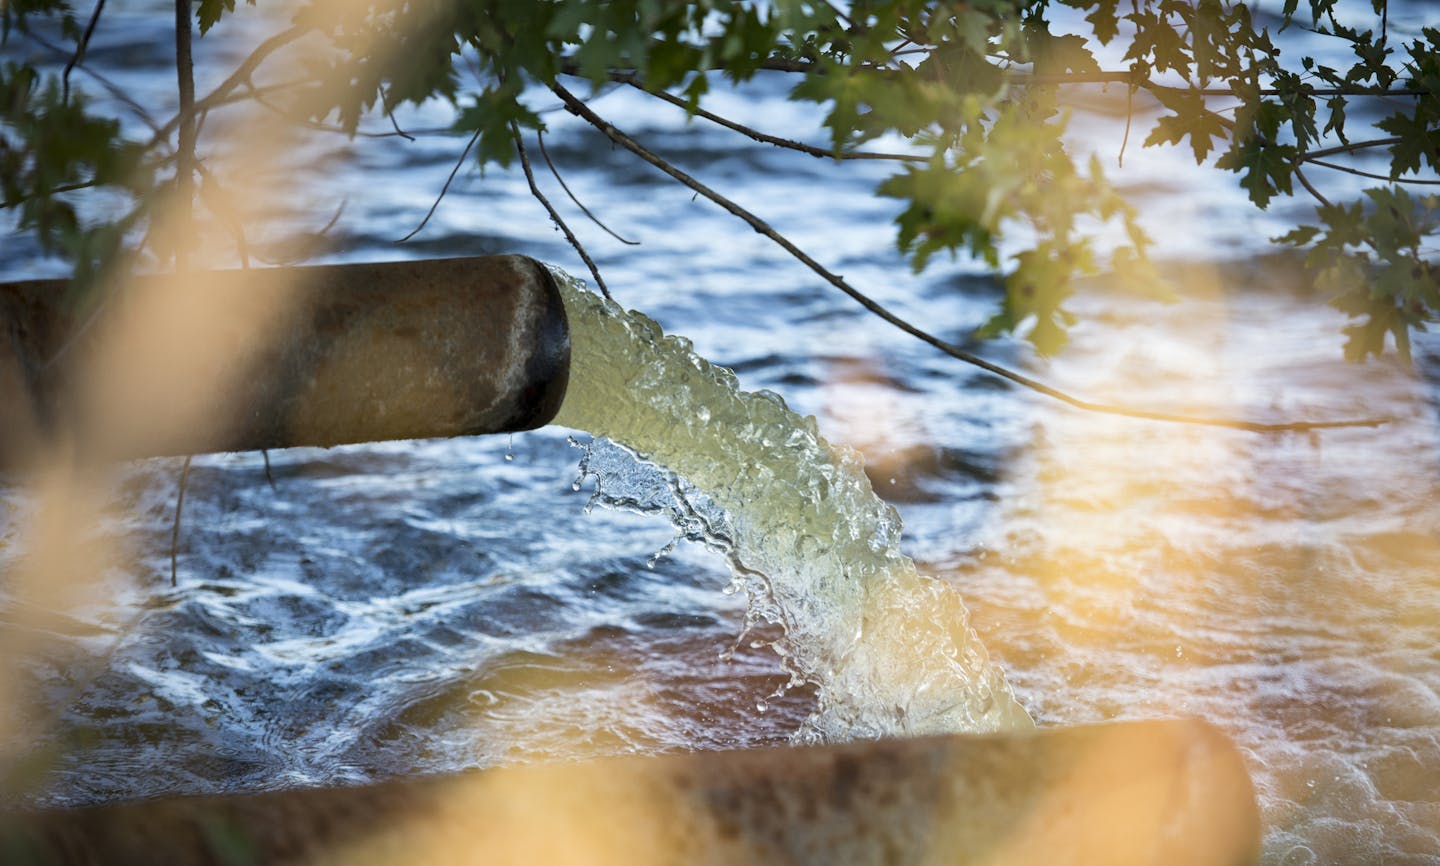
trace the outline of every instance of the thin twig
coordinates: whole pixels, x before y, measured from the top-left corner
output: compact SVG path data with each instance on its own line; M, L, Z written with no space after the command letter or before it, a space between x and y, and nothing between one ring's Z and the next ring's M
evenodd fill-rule
M1130 135L1133 117L1133 98L1136 91L1136 86L1132 83L1127 88L1126 113L1126 121L1120 149L1117 159L1117 163L1118 167L1123 168L1123 161Z
M323 123L285 109L266 99L252 81L247 80L244 85L250 99L279 117L310 129L351 137L372 138L377 139L402 137L410 141L415 141L415 136L396 127L395 132L373 132L357 129L352 131L341 127ZM424 131L436 133L449 132L443 128Z
M1371 172L1314 158L1306 160L1314 165L1351 174L1357 176L1380 181L1418 185L1440 185L1440 180L1431 180L1415 178L1393 178L1387 175Z
M187 455L184 460L178 486L176 505L173 520L170 553L171 575L171 584L173 588L177 585L177 573L178 545L183 506L191 467L192 456Z
M1209 97L1239 97L1238 91L1229 87L1196 88L1191 86L1167 85L1139 77L1131 70L1101 70L1093 72L1075 72L1059 73L1007 72L1007 82L1014 86L1051 85L1063 86L1120 83L1132 83L1147 90L1182 91ZM1305 89L1304 95L1314 97L1345 96L1370 97L1424 97L1433 94L1428 87L1406 87L1398 88L1352 85ZM773 55L760 61L755 68L770 71L805 74L818 74L827 71L827 65L817 60L805 60ZM859 71L893 76L902 70L867 62L848 67L846 71ZM581 65L575 55L557 57L557 71L564 74L580 75ZM1297 89L1269 87L1249 92L1261 96L1287 96L1295 93ZM636 74L634 67L611 70L610 77ZM725 64L719 63L707 67L707 71L725 72Z
M233 91L251 78L255 70L273 53L308 34L314 28L309 25L295 25L262 41L237 67L235 71L204 97L195 101L190 114L208 110L229 101ZM146 149L156 146L178 128L188 115L182 110L157 131Z
M1300 162L1311 161L1354 152L1364 149L1375 147L1391 146L1402 142L1402 138L1396 137L1385 138L1344 144L1313 151L1305 151L1296 155L1295 159Z
M1126 83L1134 83L1147 90L1182 91L1209 97L1240 97L1235 88L1225 87L1198 88L1187 86L1167 85L1147 80L1138 80L1133 72L1116 70L1087 73L1078 72L1043 74L1020 72L1007 74L1008 83L1014 86L1047 85L1076 85ZM1416 98L1431 95L1429 88L1396 88L1356 86L1314 88L1304 91L1304 95L1314 97L1346 96L1369 97L1407 97ZM823 70L821 64L810 61L797 61L786 58L771 58L761 63L760 68L775 71L795 72L807 74ZM1271 88L1259 88L1251 93L1261 96L1286 96L1297 92L1292 88ZM886 71L883 67L861 66L860 69L877 72Z
M1373 427L1391 422L1390 418L1329 421L1266 423L1232 419L1172 414L1099 403L1078 398L968 352L925 331L896 315L823 266L756 216L656 155L601 117L561 85L554 83L551 88L571 112L580 116L611 140L740 219L784 249L822 278L883 320L908 334L961 361L1076 408L1101 413L1148 420L1228 428L1253 432L1272 433L1348 427Z
M1199 88L1161 84L1147 80L1140 80L1130 71L1113 70L1088 73L1037 74L1024 72L1007 74L1008 83L1015 86L1044 85L1078 85L1124 83L1134 83L1147 90L1180 91L1211 97L1240 97L1236 89L1225 87ZM1417 98L1432 95L1429 88L1385 88L1354 85L1306 90L1304 95L1315 97L1341 96ZM782 57L769 57L759 63L758 68L763 70L805 74L823 73L826 67L820 62ZM565 74L579 74L581 65L574 57L560 57L557 62L558 71ZM899 70L871 64L861 64L851 69L885 75L895 74ZM1283 96L1295 93L1293 88L1272 88L1250 91L1258 96ZM621 69L611 73L611 77L637 74L635 69ZM709 66L710 71L724 71L724 65Z
M693 114L759 142L797 151L822 159L839 160L886 160L921 163L927 162L929 157L918 155L869 152L865 151L839 152L806 144L798 141L768 134L711 112L697 106L692 107L684 100L668 92L649 88L634 73L617 73L612 75L612 79L626 84L671 104L693 112Z
M196 137L192 42L191 0L175 0L176 46L176 64L179 105L178 116L181 120L178 130L176 176L176 202L179 212L177 221L178 227L175 249L175 270L180 273L187 269L188 240L191 234ZM171 586L177 586L178 545L184 499L191 465L191 456L187 455L183 464L178 489L171 541Z
M178 272L186 269L193 211L194 167L197 130L196 125L194 79L192 48L193 26L191 11L191 0L175 0L175 31L176 62L180 124L178 130L176 176L176 195L178 211L178 228L175 249L175 265Z
M33 32L26 31L22 34L29 40L45 48L58 56L63 56L76 63L76 68L85 73L102 86L112 98L125 105L134 111L139 120L154 132L161 128L145 108L122 88L101 73L83 64L83 59L77 60L78 55Z
M1329 208L1332 206L1328 199L1323 195L1311 184L1297 164L1294 168L1294 173L1296 177L1307 191L1324 207Z
M553 176L571 200L593 223L620 242L627 245L638 246L640 242L627 239L611 229L589 210L570 189L557 169L552 160L544 143L543 132L537 130L536 136L539 149Z
M513 120L510 125L520 163L532 194L543 206L553 221L585 263L602 294L608 299L613 299L595 263L539 188L535 180L532 168L517 124Z
M268 454L268 449L261 449L264 463L264 470L266 479L273 492L277 492L278 488L276 482L272 473L270 460Z
M47 196L59 193L75 191L94 187L101 184L98 180L90 180L61 185L29 195L21 195L11 199L0 201L0 210L22 204L39 196Z
M93 10L85 31L76 45L76 49L64 68L62 75L62 103L68 103L69 99L70 86L69 82L71 73L75 67L82 63L89 43L96 29L104 8L106 0L96 0L96 4Z
M468 141L460 156L457 160L439 194L423 219L411 232L399 239L396 243L405 243L423 230L438 208L472 148L481 134L481 130L477 129Z
M385 113L391 123L395 133L401 137L413 142L415 137L401 129L394 115L393 108L389 106L389 102L388 95L382 85L380 89L380 93L382 101L386 106Z

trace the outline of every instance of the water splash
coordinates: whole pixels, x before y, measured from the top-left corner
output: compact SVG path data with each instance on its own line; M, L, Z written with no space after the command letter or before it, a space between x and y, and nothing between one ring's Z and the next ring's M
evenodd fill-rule
M953 731L988 731L1032 724L970 627L967 609L951 586L921 576L899 547L901 522L896 511L875 496L856 451L825 442L813 417L798 417L774 392L742 392L733 374L698 357L684 338L665 335L653 321L586 291L578 280L556 271L571 324L573 358L569 391L556 422L620 442L642 460L665 470L623 469L625 453L605 444L590 449L580 471L597 479L597 499L615 507L670 516L679 536L700 540L727 555L735 576L734 591L744 588L750 599L749 623L776 622L784 634L773 644L795 683L808 682L817 688L818 706L796 738L805 741Z

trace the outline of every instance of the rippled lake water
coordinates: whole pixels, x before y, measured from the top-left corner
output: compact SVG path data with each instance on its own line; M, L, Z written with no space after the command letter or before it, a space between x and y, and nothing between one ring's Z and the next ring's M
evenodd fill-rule
M833 293L766 240L632 159L567 115L549 111L548 150L571 188L614 229L642 243L625 247L584 220L545 173L540 179L597 259L617 299L694 341L697 352L818 418L825 437L861 450L874 486L905 518L905 548L925 573L953 582L967 598L975 627L1040 725L1183 716L1216 722L1243 750L1261 795L1268 863L1440 863L1440 471L1436 421L1440 343L1420 341L1415 364L1342 362L1339 317L1297 291L1288 265L1265 256L1264 239L1304 214L1303 201L1254 212L1228 176L1195 169L1179 154L1130 149L1119 177L1143 209L1185 297L1176 305L1110 294L1101 279L1074 304L1083 319L1062 356L1042 361L1008 340L981 345L983 353L1088 397L1166 410L1271 419L1387 416L1382 428L1273 436L1121 419L1068 409L932 353ZM720 557L686 544L649 565L673 534L662 521L586 507L589 490L574 491L579 432L551 428L521 435L271 453L271 486L260 454L201 456L192 469L178 549L179 585L169 586L170 535L179 461L147 461L121 470L96 537L123 540L88 601L66 611L26 607L0 584L0 622L36 651L6 665L39 699L6 708L39 772L11 795L84 804L154 794L327 784L542 758L783 743L811 708L804 688L766 701L786 678L773 654L736 642L745 611ZM892 250L893 203L870 195L885 166L830 163L766 147L696 122L636 91L614 87L592 101L607 118L736 199L884 303L957 340L986 318L998 295L993 283L961 261L913 276ZM428 227L405 245L465 145L453 134L354 140L319 133L294 146L287 215L255 230L260 250L336 219L318 259L340 262L519 251L581 271L516 172L462 170ZM164 18L145 5L111 10L90 51L91 62L162 118L171 99ZM786 101L784 77L762 77L710 106L772 131L813 128L816 112ZM23 562L32 500L12 481L0 501L0 573ZM236 44L201 39L202 88L270 24L248 9L235 22ZM12 234L0 241L0 280L57 274L59 266ZM1117 156L1123 122L1104 112L1076 116L1076 148ZM449 110L434 104L399 116L415 130L448 125Z

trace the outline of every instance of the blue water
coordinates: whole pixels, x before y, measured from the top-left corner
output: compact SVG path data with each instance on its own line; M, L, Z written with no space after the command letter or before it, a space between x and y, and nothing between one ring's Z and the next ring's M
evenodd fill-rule
M1185 270L1177 306L1107 293L1103 280L1074 303L1083 318L1066 353L1044 361L1010 340L984 344L983 353L1086 396L1156 408L1257 418L1392 416L1385 428L1273 437L1109 418L1067 409L934 354L836 295L765 239L623 153L564 112L548 111L548 147L571 189L637 248L614 241L573 208L535 155L541 183L599 263L617 299L693 340L699 353L816 417L827 438L861 450L876 488L905 518L905 548L925 572L954 582L966 597L977 630L1041 725L1187 715L1220 724L1244 751L1261 796L1268 863L1440 863L1440 554L1436 411L1440 345L1422 340L1415 364L1341 362L1340 316L1288 290L1287 268L1265 257L1265 239L1307 214L1302 201L1255 212L1229 177L1193 167L1186 154L1129 147L1118 169L1121 91L1074 120L1076 150L1095 149L1140 205L1166 259ZM118 545L88 596L65 610L36 606L0 584L0 622L16 647L5 676L32 698L0 709L12 746L44 771L10 793L70 804L158 794L326 784L521 760L783 743L810 710L804 689L766 701L786 678L774 656L743 641L727 662L745 613L719 557L685 544L650 566L673 532L661 521L585 507L589 490L573 491L579 431L549 429L507 437L271 453L273 489L259 454L198 457L191 475L179 545L179 586L169 587L169 546L179 461L142 462L119 473L104 516L81 534ZM314 260L355 261L519 251L583 272L516 172L463 170L426 229L405 245L465 145L453 134L355 140L319 133L290 145L272 171L286 179L281 211L250 227L252 245L266 253L340 215ZM972 263L943 263L915 277L892 250L893 203L870 194L885 165L835 164L749 142L619 86L592 100L600 113L749 208L856 285L939 334L959 339L991 313L998 289ZM144 4L108 11L90 60L161 119L172 101L164 19ZM758 126L820 140L813 108L786 102L784 76L765 76L709 106ZM33 498L13 479L0 497L0 574L23 569ZM237 15L234 42L199 41L201 91L272 27L262 8ZM60 274L62 267L13 234L0 239L0 279ZM450 110L436 103L399 115L407 129L446 127ZM209 142L218 156L238 122L217 115ZM1327 190L1343 196L1352 180L1326 177Z

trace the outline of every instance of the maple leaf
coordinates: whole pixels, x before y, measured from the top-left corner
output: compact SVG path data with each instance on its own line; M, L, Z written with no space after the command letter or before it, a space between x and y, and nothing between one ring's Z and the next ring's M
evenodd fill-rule
M1440 129L1434 128L1422 117L1418 108L1414 117L1398 112L1378 122L1377 126L1397 137L1398 141L1390 146L1391 160L1391 178L1398 178L1407 173L1421 171L1422 160L1434 168L1440 167L1440 133Z
M1203 95L1193 90L1159 90L1156 94L1163 105L1175 113L1160 118L1144 142L1145 146L1167 143L1178 144L1189 138L1197 164L1203 163L1214 146L1212 139L1226 139L1234 123L1219 114L1207 109Z

